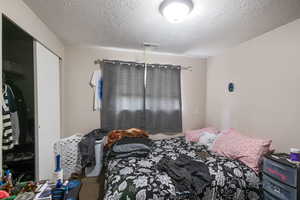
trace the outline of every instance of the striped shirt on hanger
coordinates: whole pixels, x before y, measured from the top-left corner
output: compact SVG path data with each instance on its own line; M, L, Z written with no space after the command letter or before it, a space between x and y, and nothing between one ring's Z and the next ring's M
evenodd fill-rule
M8 96L6 90L7 92L7 86L6 84L4 90L3 94L2 111L2 116L3 130L2 145L2 149L4 150L8 150L13 148L14 147L13 132L11 120L10 110L8 104Z

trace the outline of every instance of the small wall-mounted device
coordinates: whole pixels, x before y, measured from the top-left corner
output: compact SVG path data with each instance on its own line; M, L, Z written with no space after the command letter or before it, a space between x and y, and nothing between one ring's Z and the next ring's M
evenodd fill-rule
M235 87L234 89L234 83L230 82L228 85L228 91L230 92L234 92Z

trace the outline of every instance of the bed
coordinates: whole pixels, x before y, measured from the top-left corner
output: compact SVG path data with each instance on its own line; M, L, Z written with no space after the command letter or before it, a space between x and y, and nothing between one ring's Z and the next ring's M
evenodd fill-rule
M136 157L109 160L105 159L105 166L106 170L105 179L105 191L104 200L162 200L166 199L171 200L187 199L176 194L176 190L171 178L164 172L159 171L156 167L157 164L164 155L175 159L181 154L187 155L198 161L206 162L213 180L210 186L206 188L202 195L196 199L234 199L238 200L245 199L260 199L260 194L259 190L260 180L256 173L251 169L239 161L229 159L225 157L217 155L211 152L204 146L193 144L186 142L184 137L172 138L154 141L151 153L145 158L134 158ZM200 152L206 152L207 157L203 158Z

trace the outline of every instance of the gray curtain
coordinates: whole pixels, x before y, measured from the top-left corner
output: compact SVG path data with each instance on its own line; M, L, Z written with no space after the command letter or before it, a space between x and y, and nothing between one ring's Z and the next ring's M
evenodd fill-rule
M102 62L103 80L103 96L101 114L101 128L109 130L117 129L138 128L145 129L145 121L144 108L145 104L144 99L145 94L144 83L144 73L145 69L143 64L129 63L124 63L117 61L109 62Z
M181 97L181 73L180 66L152 65L147 65L147 80L146 84L145 101L145 120L146 130L152 133L157 133L161 132L168 133L174 133L182 131L182 120Z

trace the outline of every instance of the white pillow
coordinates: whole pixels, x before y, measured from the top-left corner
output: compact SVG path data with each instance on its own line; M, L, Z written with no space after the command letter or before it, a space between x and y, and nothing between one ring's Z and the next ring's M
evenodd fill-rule
M213 133L205 132L204 132L199 139L198 142L199 145L204 145L208 147L208 151L209 150L211 149L213 144L217 137L217 135Z
M158 134L151 134L150 133L149 138L153 140L157 140L168 139L177 137L181 136L185 136L184 135L183 133L174 134L172 135L168 134L170 135L166 134L160 133Z

